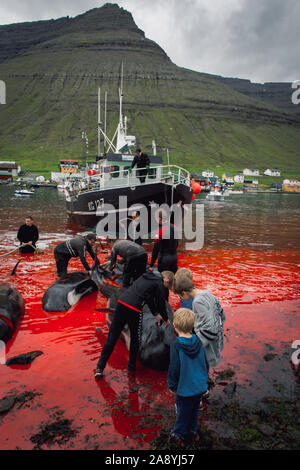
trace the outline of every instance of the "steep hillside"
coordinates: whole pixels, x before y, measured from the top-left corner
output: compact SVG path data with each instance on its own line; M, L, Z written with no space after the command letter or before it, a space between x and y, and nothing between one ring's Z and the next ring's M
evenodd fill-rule
M136 26L130 13L114 4L107 4L101 8L94 9L73 19L65 18L59 20L11 25L0 27L0 44L12 44L5 48L0 65L0 78L7 83L7 104L0 107L0 159L15 159L27 169L43 170L56 168L60 157L81 157L83 152L81 137L82 130L86 131L89 139L89 154L95 156L97 149L97 101L98 87L108 92L108 118L110 134L114 131L118 117L118 92L121 64L124 63L124 110L128 118L129 131L137 136L139 145L150 152L153 138L156 142L159 150L163 152L169 147L172 162L194 169L215 165L273 167L298 168L300 152L300 118L238 92L209 75L176 67L160 46L145 37L143 32Z

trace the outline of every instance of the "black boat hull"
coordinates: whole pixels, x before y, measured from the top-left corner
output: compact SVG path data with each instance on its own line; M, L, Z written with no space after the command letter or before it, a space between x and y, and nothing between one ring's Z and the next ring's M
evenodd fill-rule
M186 185L179 183L173 186L165 183L159 182L140 185L133 187L116 188L84 192L74 196L69 196L66 200L66 206L69 217L73 222L80 226L87 228L95 228L99 222L107 216L107 212L100 211L104 204L111 204L115 210L117 225L128 216L127 209L136 204L145 206L150 214L152 205L160 205L165 204L171 207L173 203L183 205L191 203L193 195L193 189ZM127 197L127 203L126 207L120 207L120 196Z

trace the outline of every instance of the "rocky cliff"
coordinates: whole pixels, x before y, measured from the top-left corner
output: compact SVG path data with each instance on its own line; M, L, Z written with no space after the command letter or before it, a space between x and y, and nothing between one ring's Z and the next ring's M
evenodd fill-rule
M147 38L134 22L131 14L114 4L108 4L73 18L0 26L0 41L1 49L0 78L6 82L7 94L7 104L0 107L0 158L16 160L33 169L54 169L60 157L74 157L82 154L81 134L84 129L88 133L90 156L97 153L97 103L98 87L108 92L108 134L113 133L118 117L118 92L121 64L124 63L124 110L128 117L129 132L137 135L139 145L150 152L152 139L155 139L159 150L170 149L172 161L194 168L221 165L232 166L257 165L258 158L263 165L294 167L298 165L300 142L300 118L295 115L261 100L258 94L249 93L249 82L246 95L243 88L246 81L237 81L238 86L218 77L196 72L176 66L158 44Z

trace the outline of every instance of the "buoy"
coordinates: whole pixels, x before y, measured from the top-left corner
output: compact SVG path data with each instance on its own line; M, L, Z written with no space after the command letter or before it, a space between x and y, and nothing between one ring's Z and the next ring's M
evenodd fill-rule
M201 191L201 185L195 182L192 182L192 186L194 193L195 194L199 194Z

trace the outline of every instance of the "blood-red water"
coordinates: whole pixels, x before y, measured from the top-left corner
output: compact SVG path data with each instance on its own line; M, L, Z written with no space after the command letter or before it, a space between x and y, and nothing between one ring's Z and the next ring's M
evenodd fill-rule
M77 229L67 224L63 203L55 196L41 196L35 207L28 201L20 203L12 202L8 193L6 206L2 202L1 216L2 228L0 232L1 254L12 248L13 232L21 222L25 211L31 210L37 220L43 240L50 244L41 254L22 256L16 275L9 280L22 294L26 303L26 313L12 339L6 346L7 358L38 349L44 353L27 366L0 366L0 398L30 390L40 394L21 406L18 401L11 410L0 418L0 449L32 449L35 445L29 438L39 432L42 425L52 423L59 416L70 420L77 433L64 443L44 444L43 449L147 449L160 430L162 408L173 413L174 397L167 388L167 372L150 371L138 362L136 378L129 377L127 370L128 352L124 343L119 340L105 370L105 378L96 382L93 375L100 352L107 335L105 312L106 300L100 293L94 293L83 299L67 312L58 314L45 313L40 306L43 292L56 280L53 248L58 241L76 233ZM280 232L276 238L276 247L271 239L252 225L248 232L243 225L241 232L251 238L244 246L239 237L238 225L242 219L236 220L232 211L232 226L222 231L227 213L219 219L209 214L207 232L210 237L201 250L187 251L182 244L179 251L179 267L189 267L193 272L196 285L209 290L218 297L226 313L225 344L221 362L215 372L231 367L235 369L238 383L246 387L251 383L256 384L245 394L249 402L255 396L269 392L269 375L274 364L261 360L270 346L279 356L282 344L290 344L300 337L300 252L295 231L300 219L298 207L293 206L294 224L289 238L284 232L284 243L280 244ZM15 253L1 259L1 280L9 279L9 275L20 255ZM290 365L290 357L284 357L280 366L287 370L286 394L292 394L297 384ZM5 207L16 205L16 211L10 214L6 231ZM82 270L80 262L72 259L69 271ZM171 304L175 309L179 304L179 298L171 292ZM255 245L257 242L266 244L268 251ZM146 244L147 252L151 253L151 244ZM274 219L273 228L281 222ZM240 218L244 214L238 207Z

